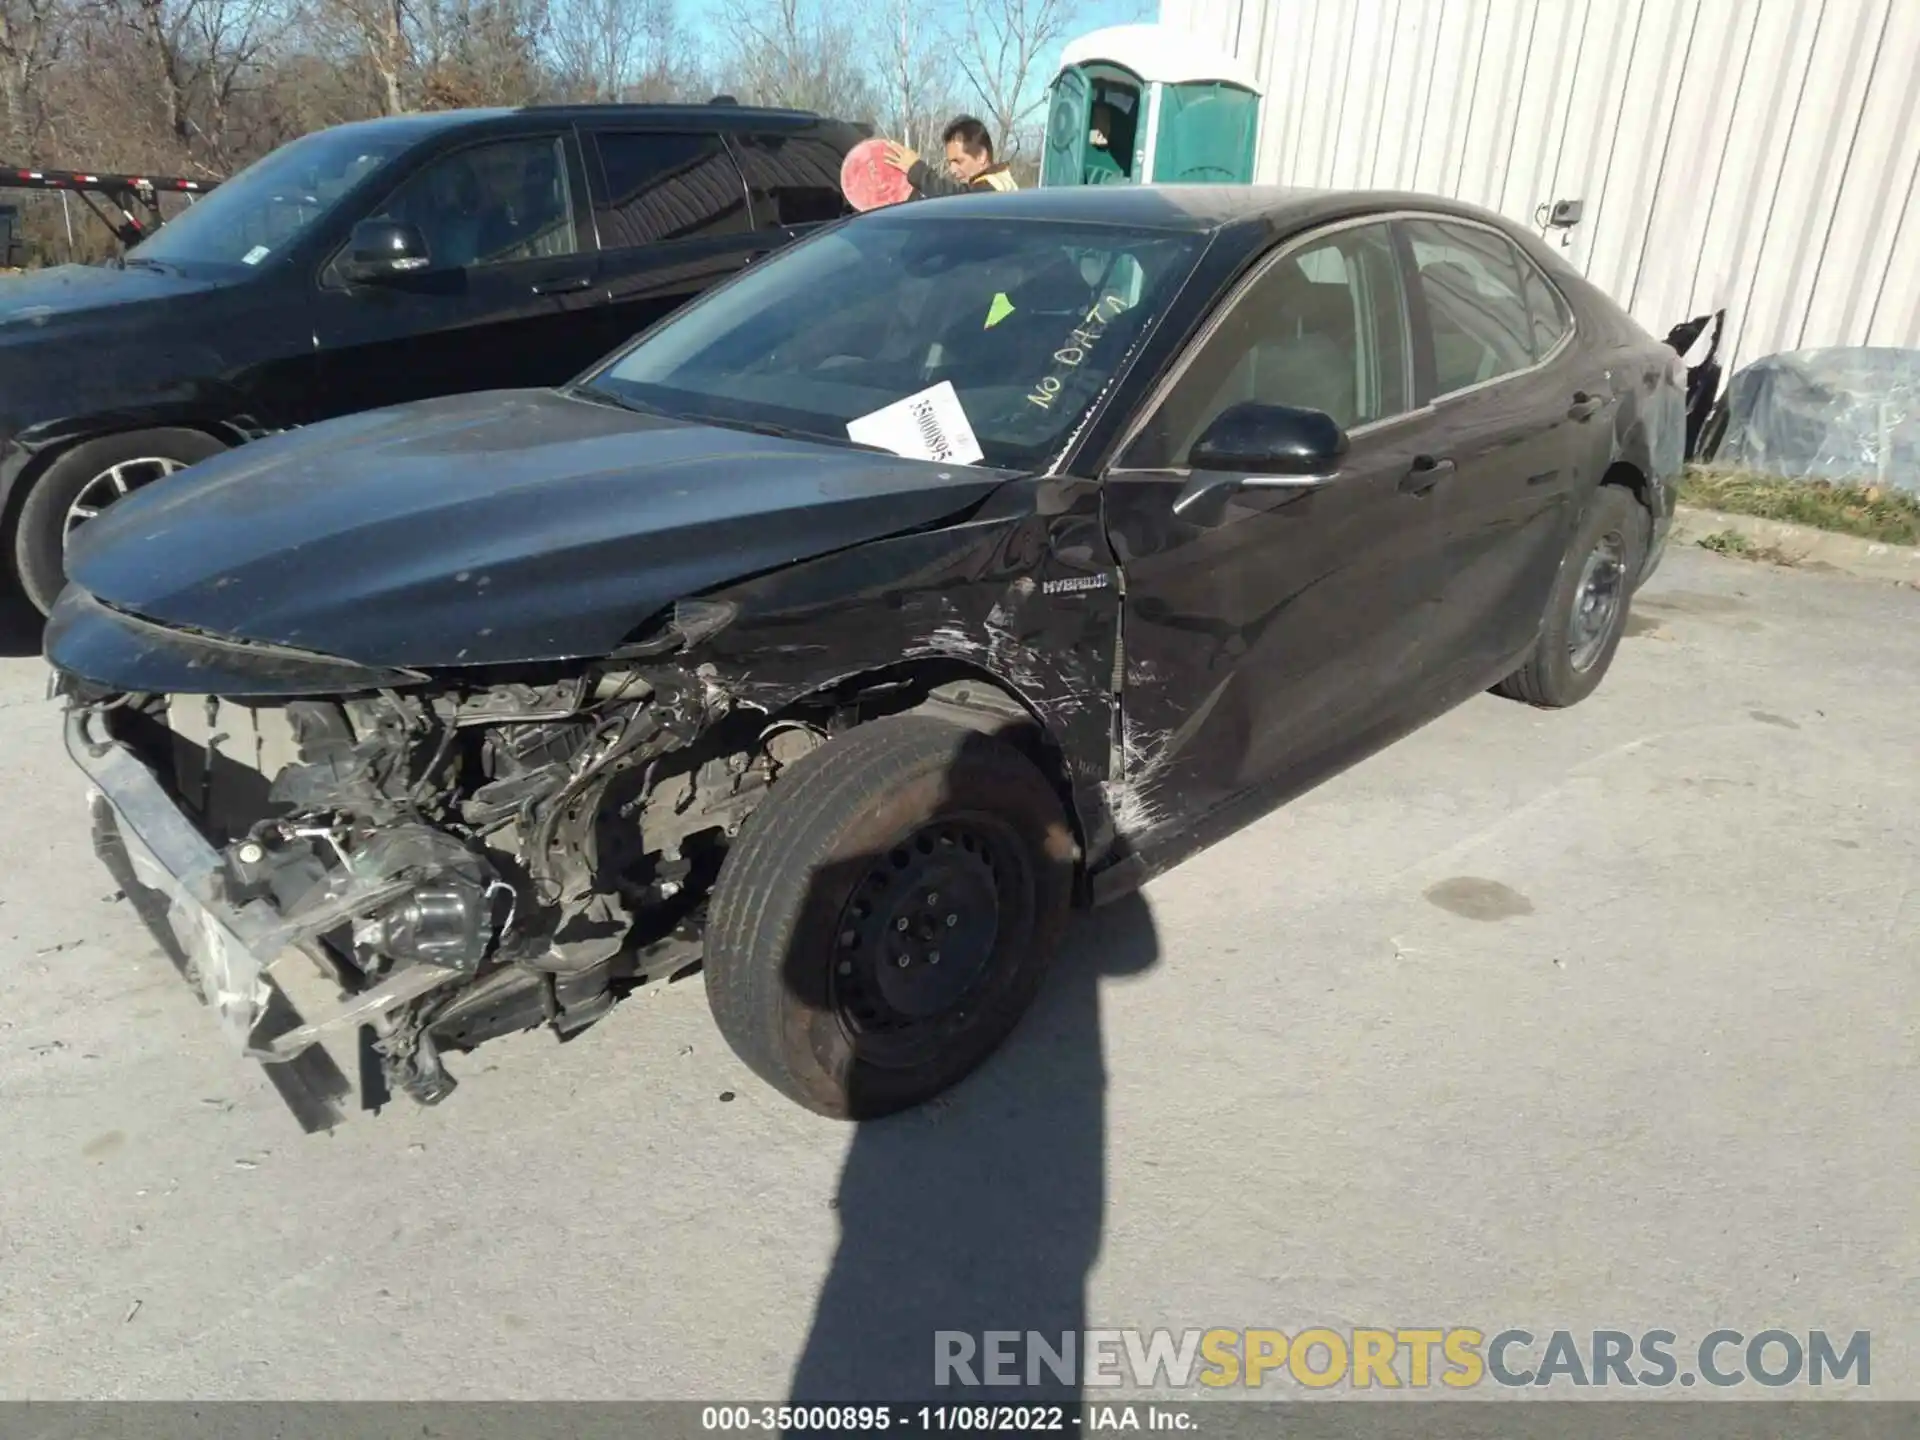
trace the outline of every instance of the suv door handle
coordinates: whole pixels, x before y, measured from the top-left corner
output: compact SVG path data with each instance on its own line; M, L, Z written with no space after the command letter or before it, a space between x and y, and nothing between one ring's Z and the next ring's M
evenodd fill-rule
M1606 407L1609 401L1580 390L1573 397L1573 401L1568 411L1569 418L1580 421L1585 421Z
M588 288L592 282L591 276L584 274L576 274L533 283L531 289L535 295L550 295L573 292Z
M1450 458L1439 458L1429 455L1421 455L1416 457L1411 467L1399 484L1399 488L1403 493L1424 494L1431 490L1440 479L1456 470L1456 462Z

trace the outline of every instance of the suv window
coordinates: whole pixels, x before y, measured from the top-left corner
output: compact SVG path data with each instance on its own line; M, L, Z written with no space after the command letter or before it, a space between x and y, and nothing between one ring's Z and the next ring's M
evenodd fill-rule
M570 254L579 249L563 141L557 137L506 140L473 146L437 159L408 179L370 218L412 223L425 237L434 269L483 266Z
M1129 468L1157 469L1184 466L1193 443L1220 413L1234 404L1257 401L1324 411L1347 429L1382 420L1413 409L1410 336L1399 263L1386 224L1338 230L1277 260L1232 303L1232 310L1208 337L1155 416L1132 445L1123 463Z
M595 135L606 192L596 198L596 217L603 248L616 249L667 241L745 232L752 228L742 178L718 134L615 132Z
M1445 395L1531 367L1535 359L1534 341L1516 251L1502 236L1477 226L1434 220L1403 221L1425 299L1432 336L1436 396Z
M810 135L742 134L736 137L741 167L753 200L755 217L761 228L835 221L850 212L839 184L844 154L822 138Z

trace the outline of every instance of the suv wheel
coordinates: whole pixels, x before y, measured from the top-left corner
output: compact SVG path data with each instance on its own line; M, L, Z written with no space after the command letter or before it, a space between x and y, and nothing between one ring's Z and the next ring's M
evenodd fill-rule
M1075 840L1053 787L1024 755L1000 741L923 716L904 715L863 725L795 762L747 822L722 867L712 897L705 949L705 985L715 1021L734 1052L772 1087L817 1113L855 1121L892 1113L929 1100L976 1069L1013 1029L1037 992L1070 913Z
M20 508L15 532L15 563L22 590L43 615L50 611L65 581L64 556L69 539L81 527L131 491L190 466L226 448L210 436L192 430L166 429L115 435L77 445L56 457L32 484Z

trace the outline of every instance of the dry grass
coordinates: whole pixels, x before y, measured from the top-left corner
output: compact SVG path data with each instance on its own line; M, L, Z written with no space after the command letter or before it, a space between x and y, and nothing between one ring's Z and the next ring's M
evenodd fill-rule
M1684 474L1678 499L1683 505L1794 523L1898 545L1920 545L1920 495L1869 485L1838 484L1822 481L1785 481L1748 472L1692 467Z
M1802 558L1776 545L1756 543L1737 531L1725 530L1706 535L1696 542L1700 547L1723 555L1789 567L1798 565Z

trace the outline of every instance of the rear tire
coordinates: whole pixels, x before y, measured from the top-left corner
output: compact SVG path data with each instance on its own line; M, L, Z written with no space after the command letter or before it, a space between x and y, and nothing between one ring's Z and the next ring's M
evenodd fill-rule
M1651 516L1630 492L1616 484L1599 487L1569 548L1548 601L1538 641L1528 661L1494 688L1499 694L1542 708L1563 708L1577 703L1593 692L1609 668L1627 623L1632 590L1650 543Z
M166 474L196 463L227 448L209 435L187 429L159 429L114 435L76 445L55 458L32 483L20 507L14 534L15 566L22 591L43 615L49 613L65 582L64 555L69 534L92 517L75 511L100 512L126 493Z
M1030 760L1005 743L927 717L904 715L862 725L795 762L744 826L721 868L711 900L703 966L713 1019L732 1049L763 1080L804 1107L833 1118L864 1120L915 1106L946 1090L979 1066L1009 1035L1037 992L1068 920L1075 863L1075 841L1055 791Z

